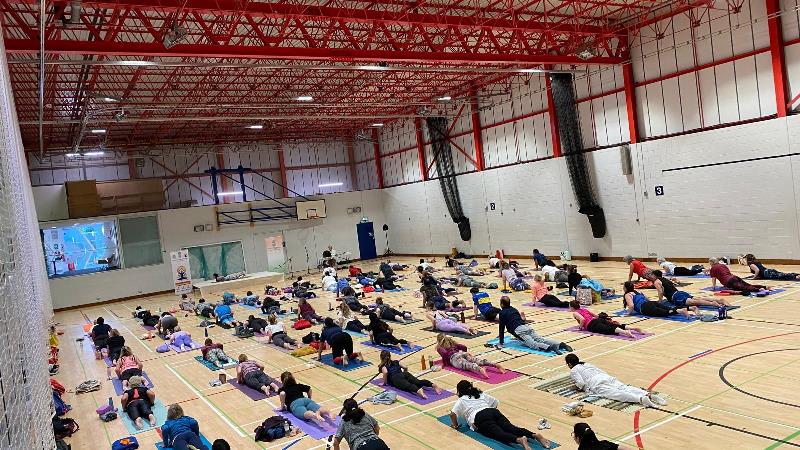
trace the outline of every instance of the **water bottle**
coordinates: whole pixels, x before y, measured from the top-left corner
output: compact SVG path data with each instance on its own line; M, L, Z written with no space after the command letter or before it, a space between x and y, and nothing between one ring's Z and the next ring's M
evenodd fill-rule
M284 420L284 424L283 424L285 435L286 436L288 436L291 430L291 426L289 421L285 419Z
M720 306L719 308L718 306L718 318L719 320L723 320L725 317L725 308L724 306Z
M114 409L114 406L113 397L109 397L108 399L108 403L112 410Z

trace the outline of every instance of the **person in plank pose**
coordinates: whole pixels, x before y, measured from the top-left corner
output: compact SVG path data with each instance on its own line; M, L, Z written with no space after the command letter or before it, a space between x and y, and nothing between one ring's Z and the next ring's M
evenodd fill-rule
M539 336L532 327L527 324L523 315L516 309L512 307L508 296L502 296L500 302L501 306L501 310L499 314L499 341L498 348L502 348L504 341L504 335L506 329L525 346L532 349L543 351L552 352L560 355L562 350L571 352L572 348L565 343Z

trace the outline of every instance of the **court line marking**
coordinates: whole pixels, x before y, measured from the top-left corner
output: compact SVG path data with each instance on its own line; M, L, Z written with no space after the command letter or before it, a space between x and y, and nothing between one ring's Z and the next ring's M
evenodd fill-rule
M697 410L702 408L702 405L697 405L693 407L676 414L662 421L649 426L635 433L629 435L621 439L621 441L626 441L634 437L636 437L646 432L659 427Z
M241 437L246 437L247 435L236 425L230 420L219 410L203 395L198 391L189 383L176 371L170 366L166 365L165 367L169 370L191 391L201 400L230 427Z
M123 322L124 319L119 319L121 320L116 321L135 338L137 342L138 342L151 353L155 352L149 347L139 338L137 334L133 333ZM107 311L110 314L114 315L107 307L103 307L103 309Z

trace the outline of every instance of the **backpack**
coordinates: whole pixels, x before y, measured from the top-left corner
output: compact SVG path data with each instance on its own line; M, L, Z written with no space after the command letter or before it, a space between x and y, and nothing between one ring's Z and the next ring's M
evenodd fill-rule
M301 319L295 322L292 327L296 330L301 330L306 329L311 327L312 325L309 320Z
M310 332L301 339L304 344L311 344L312 342L319 341L321 338L320 334L315 332Z
M53 378L50 378L50 383L51 387L54 391L58 392L59 395L63 395L66 391L65 387L58 382L58 381Z
M63 416L71 410L70 406L66 404L56 390L53 390L52 394L53 396L53 401L55 409L56 416Z
M52 419L52 423L55 439L63 439L72 435L80 429L76 421L70 418L63 418L55 417Z
M108 411L98 416L104 422L109 422L115 420L118 416L116 412L116 411L111 410L113 411Z
M575 296L579 303L583 306L587 306L592 305L593 301L593 295L594 291L588 287L579 286L576 288L576 292Z
M264 420L261 425L254 430L255 434L254 441L264 441L268 442L285 437L287 429L291 429L291 424L284 418L280 416L274 416Z
M97 380L91 379L83 382L78 385L75 390L76 394L86 393L100 390L101 383Z
M244 325L238 325L236 328L234 335L237 337L242 338L246 338L254 336L254 332L248 328Z
M122 438L112 443L112 450L134 450L139 448L138 442L136 438L132 436Z
M66 443L65 441L58 439L60 440L56 440L56 445L55 450L71 450L71 445Z

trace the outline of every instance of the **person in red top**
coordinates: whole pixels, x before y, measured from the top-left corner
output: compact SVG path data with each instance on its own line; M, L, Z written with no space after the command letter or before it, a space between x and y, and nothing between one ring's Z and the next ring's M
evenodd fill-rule
M645 266L642 262L634 258L630 255L628 255L623 258L624 262L630 266L628 277L627 281L631 281L634 273L636 274L638 279L644 279L653 282L658 278L654 275L653 270Z
M746 293L757 292L764 290L768 290L768 287L763 285L752 285L746 282L739 277L732 274L728 266L720 262L715 258L710 258L709 261L711 267L708 271L712 281L712 289L715 289L717 280L724 286L732 290L744 292Z
M349 267L349 273L350 277L357 277L358 275L362 273L362 272L361 268L351 265Z
M577 300L572 300L569 304L569 309L575 319L578 323L581 329L593 333L608 335L621 335L634 338L633 332L640 334L644 333L641 328L633 327L612 321L606 314L596 315L587 309L582 307Z

